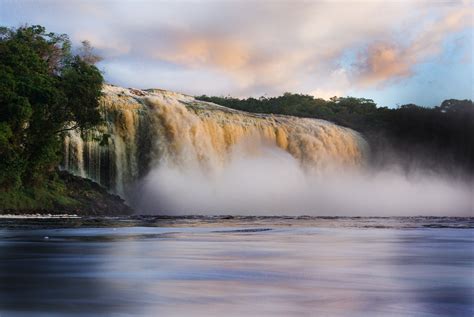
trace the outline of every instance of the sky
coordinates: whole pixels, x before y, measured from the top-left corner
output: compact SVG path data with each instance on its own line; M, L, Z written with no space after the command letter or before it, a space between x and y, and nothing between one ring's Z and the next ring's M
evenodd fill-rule
M0 25L14 27L39 24L54 32L68 34L75 45L87 39L104 59L99 65L108 83L135 88L161 88L193 95L219 95L241 97L275 96L287 92L310 94L322 98L337 96L353 96L373 99L381 106L394 107L412 102L424 106L434 106L449 98L473 99L474 81L473 55L474 51L474 1L360 0L305 1L295 0L262 1L234 0L209 1L93 0L0 0Z

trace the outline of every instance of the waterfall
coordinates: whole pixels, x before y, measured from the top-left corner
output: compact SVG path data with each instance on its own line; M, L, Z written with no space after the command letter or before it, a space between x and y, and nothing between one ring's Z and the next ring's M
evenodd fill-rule
M105 123L92 132L70 131L64 138L64 146L62 168L80 176L89 178L103 185L112 191L126 197L133 186L156 167L166 165L181 170L198 170L204 174L214 175L227 167L237 149L251 157L260 157L267 147L274 147L288 154L296 160L305 173L316 174L326 169L341 166L356 166L362 163L367 146L363 138L355 131L321 120L278 115L256 114L234 110L211 103L199 101L190 96L157 89L149 90L128 89L105 84L101 104Z

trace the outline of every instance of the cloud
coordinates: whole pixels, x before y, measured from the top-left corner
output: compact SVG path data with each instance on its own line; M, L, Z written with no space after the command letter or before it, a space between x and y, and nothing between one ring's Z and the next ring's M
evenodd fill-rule
M87 40L93 44L94 48L100 50L102 54L106 55L108 59L111 58L128 54L131 50L131 46L129 42L119 37L115 37L99 32L95 32L79 30L79 31L72 33L73 38L80 41Z
M143 85L180 90L192 94L231 94L236 96L259 95L274 95L289 91L327 95L331 92L342 94L366 87L373 87L413 75L416 65L441 53L446 37L471 26L472 4L465 2L434 3L427 1L319 1L315 2L293 1L142 1L75 0L7 1L7 5L0 8L0 19L14 25L23 23L42 24L53 31L69 33L75 42L88 39L106 59L102 64L108 80L126 82L127 86L139 86ZM127 73L127 78L117 78L119 73Z
M472 6L452 10L447 14L431 23L418 31L416 35L406 44L399 42L377 42L369 45L366 51L359 55L359 60L354 74L355 80L359 85L366 86L371 86L385 83L389 81L413 75L415 66L431 57L435 56L441 53L445 39L451 34L461 30L467 27L472 27L474 16Z
M411 60L411 56L408 56L407 52L398 47L396 44L379 42L381 43L374 43L368 47L366 54L361 55L359 63L357 66L356 75L358 79L357 83L364 86L368 86L396 78L410 76L412 73L411 68L416 62L415 60Z
M329 99L335 96L343 96L348 89L350 88L351 84L348 77L347 71L343 67L335 70L329 75L328 80L324 83L320 85L320 87L309 93L318 98Z

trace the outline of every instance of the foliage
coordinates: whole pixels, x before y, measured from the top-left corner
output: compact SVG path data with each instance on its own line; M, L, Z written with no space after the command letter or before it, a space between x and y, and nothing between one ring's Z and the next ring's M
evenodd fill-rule
M235 109L247 111L288 115L324 119L362 132L370 142L376 159L389 156L385 152L394 150L405 158L413 159L414 155L423 156L423 164L430 165L461 167L474 173L474 106L472 100L445 100L439 107L427 108L411 104L392 109L384 107L378 107L374 101L369 99L349 97L336 97L326 100L307 95L286 93L280 97L239 99L228 97L217 97L201 96L196 98L205 101L212 102Z
M121 215L130 214L134 211L118 196L109 194L106 189L90 180L74 176L64 171L53 174L41 187L25 187L18 189L13 189L6 191L0 191L0 214L19 213L40 213L90 215Z
M65 34L48 33L43 26L27 26L16 29L0 28L0 184L0 190L15 190L21 188L35 188L35 192L45 187L58 164L61 133L69 129L78 128L88 128L100 122L99 101L103 79L98 69L90 63L91 59L84 59L79 55L74 55L71 51L71 42Z

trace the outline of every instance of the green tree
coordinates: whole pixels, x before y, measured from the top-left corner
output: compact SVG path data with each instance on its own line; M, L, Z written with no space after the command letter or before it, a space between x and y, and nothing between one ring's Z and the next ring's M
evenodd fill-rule
M59 158L61 133L69 129L78 128L90 128L100 122L99 101L103 79L99 70L91 63L91 59L85 60L79 55L72 54L70 40L63 34L48 33L43 26L27 26L16 29L0 28L0 189L14 189L23 186L40 186L47 177L53 174Z

